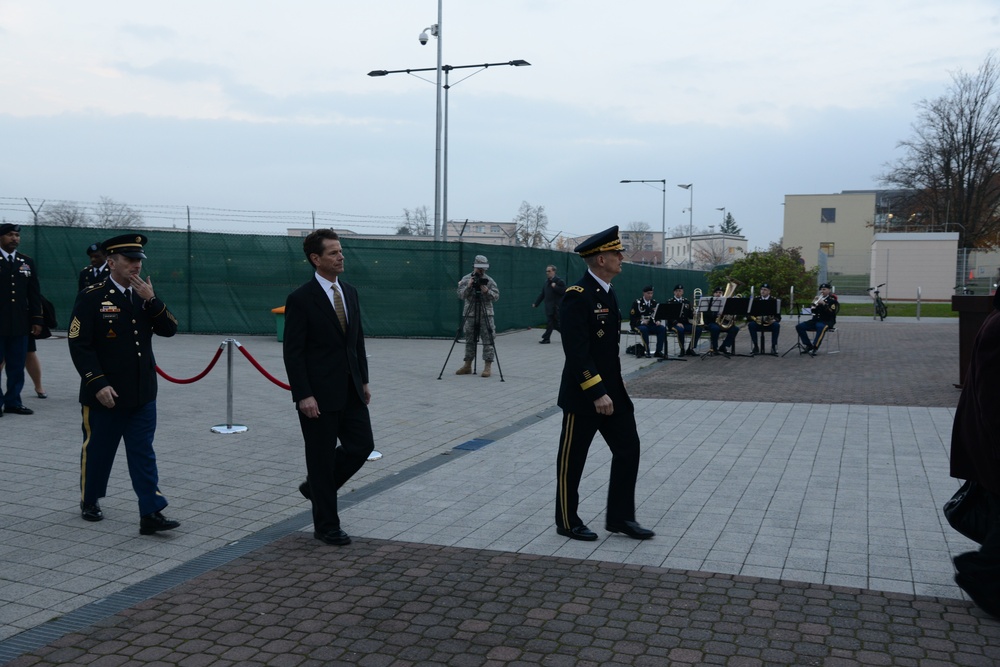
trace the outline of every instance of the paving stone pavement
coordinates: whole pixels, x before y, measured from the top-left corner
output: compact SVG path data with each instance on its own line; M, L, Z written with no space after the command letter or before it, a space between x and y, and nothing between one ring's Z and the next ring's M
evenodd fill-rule
M537 331L504 335L497 346L504 378L438 376L450 342L373 340L370 347L377 446L386 458L366 465L344 497L343 520L355 543L339 550L313 541L306 506L293 489L302 475L301 446L287 394L235 357L236 420L251 426L246 435L208 435L207 428L225 414L224 372L192 385L161 384L158 448L163 486L181 530L140 539L123 461L119 460L102 524L82 525L75 507L73 474L80 440L74 376L56 342L41 349L51 399L30 402L37 415L2 420L15 443L3 445L0 590L1 658L15 664L361 664L383 665L818 664L999 664L1000 625L974 608L951 582L949 556L973 546L942 524L939 507L958 484L947 477L947 440L957 394L957 321L873 321L845 318L836 356L714 359L659 363L623 358L637 406L644 458L637 498L640 520L659 534L644 544L600 531L609 457L595 442L582 487L581 504L603 538L594 543L567 542L552 531L553 464L559 417L553 406L561 360L559 346L537 346ZM158 364L176 378L197 374L219 344L219 338L180 335L157 346ZM280 345L263 338L242 341L263 365L281 378Z

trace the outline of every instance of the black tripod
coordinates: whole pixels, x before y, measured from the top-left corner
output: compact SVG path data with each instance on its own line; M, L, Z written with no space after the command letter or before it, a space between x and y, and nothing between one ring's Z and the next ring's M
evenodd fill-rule
M798 349L801 354L804 350L804 349L801 343L797 326L801 321L801 314L802 316L801 307L796 311L797 319L797 323L795 329L795 335L796 343L785 352L781 356L782 358L793 350Z
M464 306L465 310L458 327L455 338L437 379L442 379L443 374L455 346L464 336L469 319L472 318L471 327L471 336L465 336L466 342L473 341L477 343L481 342L483 346L492 345L494 350L494 359L501 382L505 382L499 362L499 356L496 350L495 332L490 322L486 308L487 302L483 300L480 285L487 285L487 279L474 274L470 287L473 304ZM472 361L474 374L476 373L478 354L474 353Z

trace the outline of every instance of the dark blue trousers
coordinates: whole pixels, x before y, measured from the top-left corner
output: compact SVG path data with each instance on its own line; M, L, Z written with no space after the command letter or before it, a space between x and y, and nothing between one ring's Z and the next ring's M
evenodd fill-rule
M3 363L7 379L5 392L0 387L0 398L5 408L21 407L21 391L24 385L25 365L28 343L28 336L23 336L0 336L0 363Z
M95 503L106 495L109 478L119 444L124 439L128 468L133 488L138 498L140 517L162 510L169 504L158 488L158 475L155 455L152 444L156 426L156 402L152 401L144 405L133 408L116 407L109 409L101 407L82 406L82 427L84 440L81 455L81 500L85 503Z

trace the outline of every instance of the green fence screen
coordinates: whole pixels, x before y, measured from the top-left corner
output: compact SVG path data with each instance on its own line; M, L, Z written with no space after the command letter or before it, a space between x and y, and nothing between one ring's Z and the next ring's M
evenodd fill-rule
M501 296L494 309L499 332L544 325L544 310L530 308L544 284L546 265L556 265L558 275L572 285L585 272L585 265L577 255L562 251L456 242L417 241L405 237L378 239L343 236L345 279L359 290L366 336L454 338L461 321L461 304L455 290L461 277L472 270L473 257L483 253L492 265L488 272L498 283ZM140 230L149 238L142 276L150 276L155 291L177 317L181 332L262 335L276 333L276 320L270 309L284 305L287 294L312 276L312 270L302 251L302 237L156 230ZM20 250L36 260L43 294L55 305L60 327L66 329L76 293L78 272L87 265L86 247L125 230L23 225ZM631 302L640 296L643 285L653 284L660 302L669 297L674 284L684 283L689 299L695 287L707 291L703 272L627 264L613 283L626 319Z

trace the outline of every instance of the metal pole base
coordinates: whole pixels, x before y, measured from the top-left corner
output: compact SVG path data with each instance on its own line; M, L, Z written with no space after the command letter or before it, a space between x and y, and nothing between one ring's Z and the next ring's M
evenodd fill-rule
M248 427L244 425L219 425L211 427L210 431L214 433L225 434L243 433L247 431Z
M367 457L367 461L375 461L379 460L383 457L382 453L377 450L373 450Z

